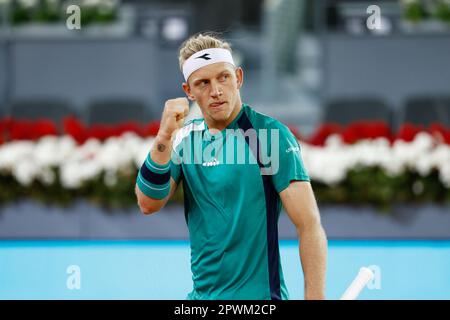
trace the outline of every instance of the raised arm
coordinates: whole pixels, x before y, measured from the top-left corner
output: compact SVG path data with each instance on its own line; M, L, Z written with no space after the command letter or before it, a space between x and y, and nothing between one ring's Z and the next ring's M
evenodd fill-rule
M172 178L168 181L170 174L170 170L166 169L170 166L172 151L172 141L174 133L183 126L184 118L189 112L188 101L186 98L170 99L166 102L161 121L161 125L149 155L141 169L138 178L139 183L136 183L135 191L140 210L145 214L150 214L159 211L167 202L176 190L177 186L176 181Z

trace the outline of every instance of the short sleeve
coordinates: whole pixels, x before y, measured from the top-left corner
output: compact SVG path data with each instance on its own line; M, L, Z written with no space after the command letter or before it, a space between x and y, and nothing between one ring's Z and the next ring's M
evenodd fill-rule
M174 149L173 148L172 152L170 164L170 172L171 176L177 184L178 185L181 179L181 161L182 159L178 152Z
M297 139L289 129L282 124L279 128L279 141L278 146L272 144L272 148L278 148L279 165L277 169L272 175L272 179L275 189L279 193L289 186L290 182L295 180L300 181L310 181L310 178L307 172L302 159L300 145ZM272 156L273 154L274 150L272 150Z

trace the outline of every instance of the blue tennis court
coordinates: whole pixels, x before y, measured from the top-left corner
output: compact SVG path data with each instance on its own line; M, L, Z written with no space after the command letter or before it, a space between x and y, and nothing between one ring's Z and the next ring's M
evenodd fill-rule
M188 241L46 241L0 241L0 299L184 299L192 286L190 270L190 250ZM327 280L327 299L338 299L357 273L361 266L372 266L375 271L375 280L360 294L360 299L450 299L450 241L352 241L334 240L329 242L329 254ZM303 299L303 294L301 269L296 241L280 241L280 247L285 278L292 299Z

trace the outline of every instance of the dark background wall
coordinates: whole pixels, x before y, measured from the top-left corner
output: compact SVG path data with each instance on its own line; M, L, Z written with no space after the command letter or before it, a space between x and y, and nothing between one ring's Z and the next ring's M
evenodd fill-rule
M18 40L13 42L12 46L13 60L11 61L13 74L10 84L12 100L34 96L56 96L68 99L78 108L82 109L91 99L107 96L132 96L141 98L158 111L162 108L162 101L168 97L181 94L181 88L175 84L182 80L178 76L177 58L174 50L167 51L145 39L125 39L109 40L105 39L67 40L59 40Z
M418 94L441 94L449 91L450 85L450 35L416 35L412 36L404 35L378 36L359 36L336 35L331 34L323 38L323 56L324 94L326 98L330 98L343 95L350 96L370 94L374 94L386 99L388 103L396 107L400 105L406 97Z
M5 101L7 92L7 88L6 69L6 48L5 41L0 39L0 114L1 116L3 110L2 110L1 104Z

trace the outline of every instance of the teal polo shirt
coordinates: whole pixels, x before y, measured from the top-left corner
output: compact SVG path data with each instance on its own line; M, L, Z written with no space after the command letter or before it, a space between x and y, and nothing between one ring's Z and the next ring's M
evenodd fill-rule
M170 173L172 178L178 183L183 182L185 214L190 240L193 289L188 295L187 299L244 299L273 300L288 299L289 295L285 283L280 258L277 225L282 205L279 195L293 180L310 181L302 160L300 145L290 130L283 124L277 120L254 110L250 106L243 104L239 113L225 129L212 135L204 119L195 119L187 123L179 131L174 139Z

